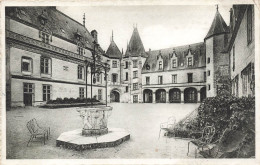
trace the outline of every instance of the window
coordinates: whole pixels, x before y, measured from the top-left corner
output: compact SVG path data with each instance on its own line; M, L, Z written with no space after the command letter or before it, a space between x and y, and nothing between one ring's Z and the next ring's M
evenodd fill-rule
M137 68L137 63L138 61L137 60L133 60L133 68Z
M133 90L137 90L138 88L138 83L133 83Z
M128 92L129 90L128 86L126 86L125 91Z
M113 83L117 82L117 74L112 74L112 81Z
M192 73L188 73L188 83L192 83L193 81L193 74Z
M172 68L176 68L177 66L177 60L175 59L173 60L172 61Z
M173 75L172 76L172 83L177 83L177 74Z
M208 70L208 76L210 76L210 70Z
M100 82L101 78L101 74L96 74L96 78L97 82Z
M133 103L138 103L138 95L134 95L133 98Z
M78 66L78 79L84 79L84 67L82 66Z
M41 73L46 74L50 74L51 72L51 59L50 58L42 57L41 58L40 62L41 60L40 64L41 62Z
M158 76L158 84L163 84L163 77L162 76Z
M102 89L98 89L98 100L102 100Z
M149 85L150 83L150 77L146 77L146 85Z
M124 80L128 81L128 72L126 72L126 79Z
M79 87L79 96L80 98L84 98L84 90L85 92L84 87Z
M49 101L51 98L51 85L43 85L43 101Z
M235 69L235 44L233 47L233 67L232 68L234 72Z
M189 57L188 60L188 66L192 66L192 57Z
M125 61L125 69L128 69L128 61Z
M47 44L49 44L49 36L50 38L49 34L42 32L42 41Z
M33 90L33 84L31 83L24 83L24 93L34 93Z
M159 61L159 70L162 70L163 66L162 65L162 61Z
M210 61L210 57L207 58L207 62L209 65Z
M133 78L137 78L138 76L138 71L133 71Z
M79 55L83 55L84 51L83 47L78 46L78 51Z
M112 62L112 66L113 68L117 68L117 61L113 60Z
M250 44L252 40L252 6L250 5L247 10L247 40L248 44Z
M206 72L204 72L204 82L206 82Z
M22 71L25 72L32 72L32 59L28 57L22 57Z
M208 84L208 90L212 89L211 88L210 84Z

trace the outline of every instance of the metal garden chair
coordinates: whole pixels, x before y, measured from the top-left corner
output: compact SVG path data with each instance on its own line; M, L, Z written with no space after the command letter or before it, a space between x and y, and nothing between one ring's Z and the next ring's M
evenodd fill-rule
M212 140L215 134L215 127L211 126L206 126L203 130L201 138L193 140L189 142L188 143L188 148L187 157L189 153L189 149L190 143L192 143L197 146L195 149L195 159L197 156L197 150L202 149L202 152L204 148L208 148L210 153L210 147L209 149L211 142L212 144Z
M43 137L43 141L45 145L45 138L47 138L47 140L50 135L50 127L40 127L37 122L35 118L31 119L28 123L27 121L27 127L31 135L29 140L27 144L27 147L31 141L35 138L36 140L36 138L41 136Z
M166 132L166 137L168 134L168 132L172 132L175 124L176 124L176 118L173 116L172 116L168 118L168 121L160 124L159 138L160 138L161 130L165 130Z

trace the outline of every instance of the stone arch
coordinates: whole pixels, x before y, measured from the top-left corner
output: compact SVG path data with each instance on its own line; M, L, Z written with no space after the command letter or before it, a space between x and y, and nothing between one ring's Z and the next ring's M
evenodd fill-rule
M172 103L181 103L181 90L178 88L173 88L169 90L169 102Z
M153 101L153 91L150 89L144 89L143 92L143 102L146 103L152 103Z
M184 91L184 103L197 103L197 89L193 87L188 87L190 88L186 88Z
M156 95L155 93L156 99L156 103L166 103L166 90L164 89L159 89L157 90L156 91Z
M115 88L111 90L110 93L110 102L120 102L120 90L116 88Z

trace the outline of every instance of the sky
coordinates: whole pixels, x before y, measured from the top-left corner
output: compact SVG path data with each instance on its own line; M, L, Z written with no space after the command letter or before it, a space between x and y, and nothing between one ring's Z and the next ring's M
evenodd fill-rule
M165 6L81 6L83 7L75 6L57 7L57 9L79 22L83 23L83 15L85 12L86 22L86 28L91 32L94 28L98 33L98 41L101 47L106 51L110 43L113 30L114 40L120 50L126 50L127 43L130 39L133 31L133 27L136 25L146 51L150 50L155 50L201 42L203 41L210 27L216 12L216 5L198 6L199 5L182 6L179 5L175 6L169 6L163 5ZM229 11L232 6L230 5L219 5L219 11L228 26L229 24Z

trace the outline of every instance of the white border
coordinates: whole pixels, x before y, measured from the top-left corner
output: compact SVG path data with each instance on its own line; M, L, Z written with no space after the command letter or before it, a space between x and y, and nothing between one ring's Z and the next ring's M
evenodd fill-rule
M62 0L57 1L31 0L24 0L18 1L8 0L3 0L1 3L1 49L1 58L2 62L1 73L0 73L2 77L1 94L0 96L2 101L1 114L2 114L1 121L1 150L1 164L18 164L16 165L30 164L34 165L39 164L81 164L208 164L212 165L219 164L260 164L259 157L260 157L259 152L260 145L259 138L259 131L256 131L256 159L86 159L51 159L53 160L47 159L25 159L27 160L19 159L14 160L10 159L6 160L6 139L5 135L6 127L5 125L6 121L5 98L4 96L5 86L5 18L5 6L114 6L137 5L212 5L219 4L223 5L232 4L255 4L255 44L256 48L255 53L255 58L256 94L256 130L259 130L259 124L260 118L258 110L259 110L259 102L258 102L260 85L259 84L260 80L259 73L260 69L259 62L259 19L260 21L259 12L260 2L257 0L231 0L227 1L215 0L171 0L163 0L159 1L153 0L144 0L140 1L136 0L131 1L129 0L91 0L76 0L72 1Z

